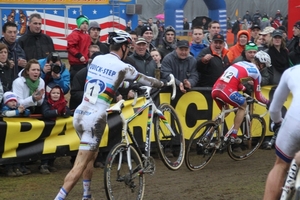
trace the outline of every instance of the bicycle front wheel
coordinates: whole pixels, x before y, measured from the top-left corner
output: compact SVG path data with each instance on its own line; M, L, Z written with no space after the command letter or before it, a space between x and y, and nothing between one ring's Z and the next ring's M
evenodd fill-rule
M137 152L132 146L127 147L127 145L123 143L119 143L112 148L107 157L104 170L104 182L107 199L112 200L139 200L143 199L144 192L145 186L145 178L143 173L139 173L143 167L142 161ZM130 160L127 159L128 152L130 155ZM130 171L129 167L130 162L132 167Z
M190 138L187 146L185 160L186 165L189 170L194 171L199 170L203 168L209 163L216 152L216 148L215 145L220 139L218 135L210 140L207 140L207 139L206 135L211 134L212 137L215 132L216 123L213 121L206 121L198 126L193 133Z
M163 103L158 108L162 113L163 115L157 113L157 115L154 119L155 133L155 137L158 149L159 154L162 160L166 167L172 170L176 170L180 168L184 160L185 152L185 142L184 137L179 119L174 109L171 105Z
M264 140L266 131L266 125L265 120L258 115L254 114L250 116L251 121L250 126L250 132L247 130L246 121L244 120L241 125L242 136L238 136L242 139L242 144L232 144L228 146L227 150L230 157L234 160L244 160L253 155L256 150L260 147Z

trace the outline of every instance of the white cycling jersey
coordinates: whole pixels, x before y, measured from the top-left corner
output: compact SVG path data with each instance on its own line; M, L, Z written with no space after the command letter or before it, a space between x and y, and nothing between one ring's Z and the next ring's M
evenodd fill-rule
M281 109L289 94L292 93L293 98L290 106L286 113L277 137L276 142L276 154L281 158L287 162L291 162L292 159L297 151L300 150L300 120L299 116L300 112L300 86L299 82L300 70L300 65L297 65L286 70L281 77L280 81L275 91L269 110L271 119L276 123L281 121L282 117Z
M156 87L161 87L162 83L156 79L141 74L132 66L121 61L118 55L113 53L104 55L100 55L94 58L88 70L82 103L75 109L73 124L81 140L79 149L88 150L97 150L107 122L107 116L106 109L109 107L117 89L122 85L124 80L135 80L141 84Z

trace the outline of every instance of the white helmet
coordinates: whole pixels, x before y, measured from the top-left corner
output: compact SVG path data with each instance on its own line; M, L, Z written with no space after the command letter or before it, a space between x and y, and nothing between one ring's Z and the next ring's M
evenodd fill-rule
M267 66L265 67L269 67L273 66L271 64L271 59L269 55L265 52L261 50L259 51L255 54L255 59L256 59L261 63L263 63Z
M109 38L108 42L109 44L113 44L118 43L118 44L125 43L130 44L132 41L131 35L125 31L121 30L117 30L113 32L109 32Z

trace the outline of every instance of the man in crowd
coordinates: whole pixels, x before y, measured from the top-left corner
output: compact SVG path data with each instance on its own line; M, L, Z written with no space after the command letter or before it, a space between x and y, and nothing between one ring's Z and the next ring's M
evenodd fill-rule
M190 27L189 23L186 17L185 16L183 23L183 30L185 31L184 34L186 37L188 34L188 30L189 32Z
M155 40L156 40L156 39L158 35L158 28L156 24L152 22L154 21L152 20L154 19L150 18L148 20L148 26L150 26L152 30L153 34L153 38L151 39Z
M3 25L2 30L3 37L0 40L0 42L6 44L8 48L8 59L10 63L11 67L13 67L14 74L14 78L18 78L18 73L25 67L27 63L25 53L23 49L21 47L16 40L17 38L17 26L15 23L11 22L7 22Z
M139 36L141 35L143 24L142 20L138 20L138 25L135 29L136 34Z
M167 55L163 60L162 63L161 75L161 79L165 81L169 81L168 77L169 77L170 73L174 75L176 84L179 88L182 93L186 93L187 91L193 87L195 87L198 81L198 75L196 67L196 59L192 56L190 54L189 44L187 40L182 40L177 42L177 46L175 50Z
M275 29L273 27L267 26L269 27L266 27L263 31L258 34L263 36L263 41L262 45L261 43L262 47L259 47L258 50L264 50L268 49L269 43L272 38L271 34L272 34Z
M192 42L190 46L190 53L196 58L197 58L200 52L205 48L209 46L209 44L204 40L203 39L204 35L204 31L202 27L196 26L192 28Z
M146 40L144 38L140 37L139 37L135 43L136 43L134 49L135 49L132 55L128 56L131 58L135 61L135 66L134 66L138 72L142 73L148 76L155 77L155 73L156 65L155 61L153 60L150 54L147 50L147 46L148 44Z
M218 21L211 21L208 25L208 33L205 34L203 39L206 43L211 44L212 40L213 36L220 33L221 29L220 30L220 25ZM227 43L225 41L224 43L226 50L228 47Z
M109 53L108 45L105 44L99 41L100 37L100 34L101 28L98 22L95 21L91 21L89 25L88 31L91 39L91 44L94 45L98 45L100 49L100 52L104 54Z
M18 42L23 50L25 51L26 57L27 62L31 59L38 59L36 60L42 59L46 57L50 54L55 51L53 41L49 36L43 33L41 29L42 25L42 19L41 15L37 13L32 13L29 18L28 29L26 33L18 39Z
M251 40L253 43L255 39L259 34L261 30L259 25L254 23L253 23L251 27L251 33L250 31L251 37L250 41Z
M203 87L212 87L216 81L230 65L227 55L226 55L228 51L225 47L224 36L220 34L217 34L213 36L212 41L209 47L205 48L199 55L197 59L197 69L199 73L199 81L198 86Z
M152 49L155 48L154 43L155 41L153 39L153 31L151 27L149 26L143 26L141 31L141 35L148 43L148 50L150 53Z
M288 42L287 47L289 51L290 52L295 50L293 49L297 46L296 42L297 44L299 37L300 39L300 21L298 21L294 24L293 29L293 38Z
M167 26L163 35L163 42L161 46L158 50L159 50L163 58L169 53L176 49L176 43L177 42L176 37L176 33L175 29L171 26Z

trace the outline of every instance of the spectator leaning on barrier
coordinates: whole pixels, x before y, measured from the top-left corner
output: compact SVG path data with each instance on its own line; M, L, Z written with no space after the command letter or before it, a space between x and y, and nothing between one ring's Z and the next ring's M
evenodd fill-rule
M52 82L60 86L65 94L69 93L70 87L70 74L64 63L62 62L58 53L54 52L49 54L47 58L42 59L38 60L39 63L41 67L41 77L44 81L46 86L47 85Z
M204 35L204 31L202 27L198 26L192 28L192 41L190 45L190 53L196 58L197 58L200 52L205 48L209 46L209 44L204 40L203 39Z
M88 47L89 47L91 43L91 39L89 35L87 34L89 22L89 20L86 16L82 15L80 15L76 20L77 28L72 31L72 33L67 36L67 44L68 58L70 65L70 77L71 81L72 79L77 72L81 69L87 66L88 60Z
M91 40L91 45L98 45L100 49L101 53L105 54L110 52L109 51L108 45L99 41L100 37L101 28L98 22L94 21L91 21L89 24L88 32L90 36Z
M11 64L8 59L8 50L9 52L7 45L0 43L0 81L2 85L4 92L13 90L12 89L12 83L14 79L14 75L13 70L11 66Z
M163 35L163 42L160 48L157 49L161 52L161 53L164 58L168 53L169 53L175 50L176 48L177 39L176 38L176 33L175 29L171 26L167 26Z
M164 57L163 61L162 62L161 74L161 78L164 82L169 81L169 75L172 74L174 75L176 84L179 88L181 92L186 93L187 91L193 87L195 87L198 81L198 74L196 68L196 59L192 56L190 54L189 42L185 40L182 40L177 42L177 46L175 50Z
M26 55L26 59L27 61L31 59L41 59L46 57L51 53L55 51L53 41L49 36L43 33L41 29L42 25L42 19L41 15L37 13L30 14L27 32L22 36L18 39L18 42L24 51Z
M31 112L34 111L36 106L41 106L43 102L44 98L45 86L44 80L40 77L41 71L40 73L41 68L38 61L34 59L31 59L26 65L22 71L20 72L20 76L16 79L13 82L12 91L16 94L18 102L26 108L31 108Z
M229 60L226 54L227 54L228 50L226 49L225 48L224 40L224 36L220 34L217 34L213 36L211 45L210 46L202 50L202 51L197 58L197 69L199 73L199 81L198 86L205 87L211 87L213 86L215 82L228 67L230 65Z
M245 46L250 39L250 36L248 31L244 30L240 30L237 35L237 43L233 46L229 48L227 55L228 58L230 63L231 63L238 57L239 57L244 50L245 48Z
M14 72L14 78L18 78L18 73L24 68L27 62L24 50L23 50L16 40L17 38L17 25L14 23L10 22L6 22L3 26L2 28L2 32L3 36L0 40L0 43L3 43L7 45L9 51L8 52L8 58L10 63L10 67L12 67Z

